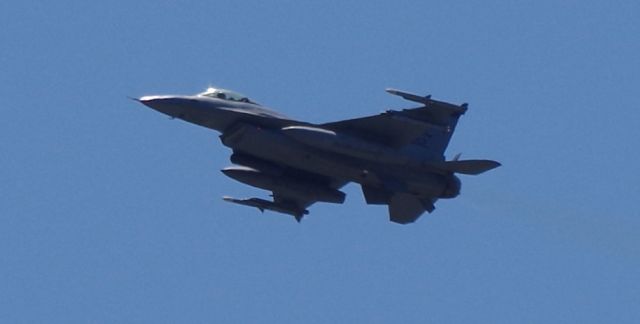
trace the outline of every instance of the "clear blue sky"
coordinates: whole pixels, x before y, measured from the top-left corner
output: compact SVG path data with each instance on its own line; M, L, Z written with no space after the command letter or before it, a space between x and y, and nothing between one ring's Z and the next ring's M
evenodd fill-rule
M637 1L436 1L228 1L4 1L0 3L0 205L0 323L267 323L470 323L640 323L640 144L640 6ZM221 195L266 197L268 193L236 183L217 171L229 164L229 150L220 144L216 132L169 118L125 98L160 93L196 94L210 84L237 90L292 117L320 123L412 106L383 92L384 87L395 87L449 101L470 103L447 152L448 157L462 151L465 158L490 158L503 162L503 167L477 177L464 176L461 197L437 203L437 211L406 227L388 222L386 207L365 205L357 185L345 187L349 197L344 205L315 205L300 225L289 217L224 203Z

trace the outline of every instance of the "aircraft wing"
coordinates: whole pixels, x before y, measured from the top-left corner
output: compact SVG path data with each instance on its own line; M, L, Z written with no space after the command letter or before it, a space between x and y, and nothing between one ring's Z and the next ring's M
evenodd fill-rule
M308 214L307 208L319 201L308 199L303 199L286 194L288 193L281 192L276 189L272 191L273 202L279 205L288 206L303 213L299 216L294 215L299 222L302 216ZM299 177L305 179L312 177L313 181L325 183L329 188L335 189L339 189L345 185L349 181L338 179L334 179L315 174L311 174L305 171L293 169L285 169L285 174L290 177Z
M224 200L230 202L238 204L257 208L262 211L269 210L280 213L291 215L299 222L303 216L309 214L307 208L317 202L327 200L316 200L313 195L305 195L284 187L280 184L273 187L260 187L272 191L273 201L257 198L238 199L230 197L223 197ZM291 179L299 179L301 183L308 183L332 189L341 194L333 203L342 203L344 200L344 193L337 191L349 181L327 177L292 168L285 168L279 176L280 177Z
M411 101L424 104L420 107L398 111L390 110L378 115L333 122L320 125L320 127L338 132L342 132L368 140L379 142L395 148L401 147L412 143L421 137L426 136L432 142L431 147L439 151L444 151L461 115L467 111L467 104L456 105L445 102L434 100L429 96L423 97L391 89L387 91Z
M294 216L299 223L303 216L309 214L308 207L318 202L317 200L303 199L296 197L290 196L285 193L276 190L272 191L273 203L280 206L286 206L285 208L295 211L292 213L286 213ZM339 189L343 187L348 181L341 180L335 179L327 179L330 188Z
M320 125L323 128L338 132L345 133L369 140L382 143L392 147L401 147L412 142L416 138L426 132L429 127L427 124L407 118L401 113L393 111L389 111L384 113L377 115L328 123Z

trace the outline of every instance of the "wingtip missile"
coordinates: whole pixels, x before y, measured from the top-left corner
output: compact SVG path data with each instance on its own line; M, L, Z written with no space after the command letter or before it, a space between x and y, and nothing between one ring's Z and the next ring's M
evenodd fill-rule
M428 107L438 109L438 108L457 113L464 114L468 108L468 103L464 103L460 105L457 105L446 102L435 100L431 98L431 95L423 96L418 95L395 89L391 88L387 88L385 91L393 95L399 96L407 100L423 104Z
M299 208L295 206L287 204L270 201L258 198L239 199L227 196L223 196L222 199L225 201L245 206L254 207L258 209L262 212L265 210L269 210L280 213L287 214L293 216L299 223L303 216L309 214L308 210Z
M385 91L393 95L399 96L407 100L416 102L424 104L428 104L431 99L431 95L423 96L418 95L399 90L391 88L386 88Z

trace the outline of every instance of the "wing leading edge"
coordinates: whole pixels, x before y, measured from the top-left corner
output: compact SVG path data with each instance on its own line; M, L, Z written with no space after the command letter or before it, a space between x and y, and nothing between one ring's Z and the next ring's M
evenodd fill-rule
M319 126L335 131L347 133L354 136L384 144L394 148L399 148L411 144L419 145L431 155L443 155L454 131L460 116L468 110L468 104L457 105L432 99L431 96L420 96L393 89L386 89L389 93L400 96L405 99L423 104L421 107L398 111L390 110L378 115L323 124Z

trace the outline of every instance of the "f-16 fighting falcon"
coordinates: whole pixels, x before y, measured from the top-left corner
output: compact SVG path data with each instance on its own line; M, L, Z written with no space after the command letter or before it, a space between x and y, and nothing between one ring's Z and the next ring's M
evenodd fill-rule
M240 182L272 192L272 200L257 198L241 199L222 197L229 202L291 215L299 222L308 212L307 208L317 202L342 204L346 194L338 189L351 181L360 184L367 204L379 204L388 205L390 221L402 224L412 223L426 211L433 213L437 199L457 197L460 193L461 183L455 173L476 175L500 166L498 162L487 160L459 160L459 155L450 161L445 161L444 153L459 119L467 110L468 104L456 105L393 89L386 89L388 93L419 104L418 108L387 111L377 115L321 124L317 124L295 120L278 113L236 92L210 87L205 92L195 95L164 95L144 96L135 100L171 117L219 131L222 143L233 151L230 160L234 165L222 169L222 173Z

